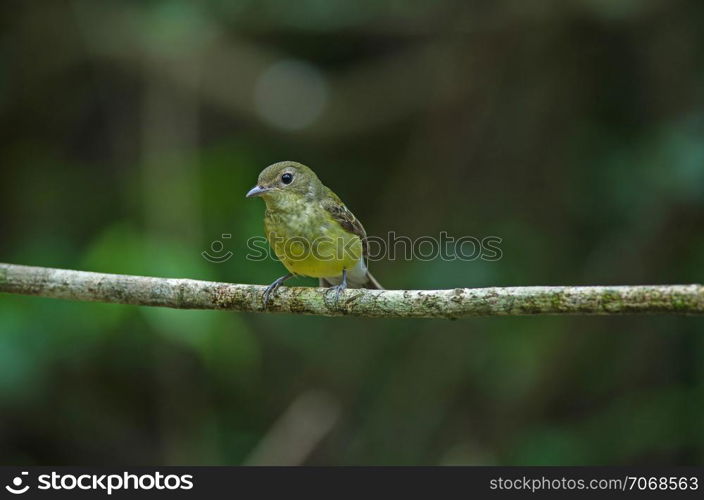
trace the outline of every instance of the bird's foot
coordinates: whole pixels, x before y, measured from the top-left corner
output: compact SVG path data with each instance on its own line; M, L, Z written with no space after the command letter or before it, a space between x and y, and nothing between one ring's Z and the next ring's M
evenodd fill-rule
M336 306L340 300L340 296L343 291L347 289L347 271L343 270L342 278L342 282L340 284L333 286L329 288L329 292L332 292L334 295L334 302Z
M263 294L263 300L264 308L267 307L271 299L271 297L276 291L285 281L293 276L292 274L288 274L277 279L267 287Z
M328 290L334 294L334 299L335 305L339 303L341 293L347 288L347 285L343 283L332 287Z

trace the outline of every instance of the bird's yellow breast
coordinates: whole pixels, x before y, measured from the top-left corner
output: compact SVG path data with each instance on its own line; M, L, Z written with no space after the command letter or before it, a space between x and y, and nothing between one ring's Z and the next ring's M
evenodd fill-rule
M358 236L343 229L338 222L333 219L328 212L315 204L292 202L290 207L277 206L275 210L267 209L265 216L265 228L267 238L275 253L289 271L294 274L320 278L340 275L344 269L352 269L362 257L362 242Z

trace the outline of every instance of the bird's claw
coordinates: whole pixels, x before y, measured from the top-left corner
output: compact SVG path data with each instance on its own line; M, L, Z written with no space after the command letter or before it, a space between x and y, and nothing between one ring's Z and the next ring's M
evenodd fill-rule
M330 287L329 290L333 292L335 296L335 302L334 300L335 305L338 305L340 300L340 295L347 287L347 270L343 268L342 275L342 279L340 284Z
M334 302L336 305L339 303L341 294L347 287L346 283L343 283L329 288L328 293L331 292L334 294Z
M272 296L283 283L293 275L289 274L280 278L279 278L269 285L265 290L262 297L263 301L264 308L267 308Z
M275 282L268 286L263 294L263 302L264 308L266 308L270 302L271 296L276 290L280 285L280 284Z

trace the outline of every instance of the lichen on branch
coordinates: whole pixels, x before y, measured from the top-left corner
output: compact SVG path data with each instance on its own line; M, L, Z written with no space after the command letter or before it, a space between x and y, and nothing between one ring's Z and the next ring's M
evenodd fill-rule
M704 314L704 286L698 284L678 285L602 286L555 286L460 288L436 290L383 290L349 289L341 293L338 301L330 289L306 287L281 287L265 309L262 298L266 286L222 283L187 279L176 279L97 273L83 271L35 267L0 263L0 292L74 300L189 309L212 309L248 312L272 312L329 316L352 316L384 318L457 318L479 316L562 314L606 315L619 314Z

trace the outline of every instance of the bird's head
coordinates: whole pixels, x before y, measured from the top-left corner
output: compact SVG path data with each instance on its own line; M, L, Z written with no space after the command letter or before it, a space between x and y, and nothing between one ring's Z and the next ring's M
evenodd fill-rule
M246 195L246 197L260 196L268 202L284 198L295 197L314 199L319 195L322 184L314 172L305 165L291 161L282 161L266 167L259 175L257 183Z

